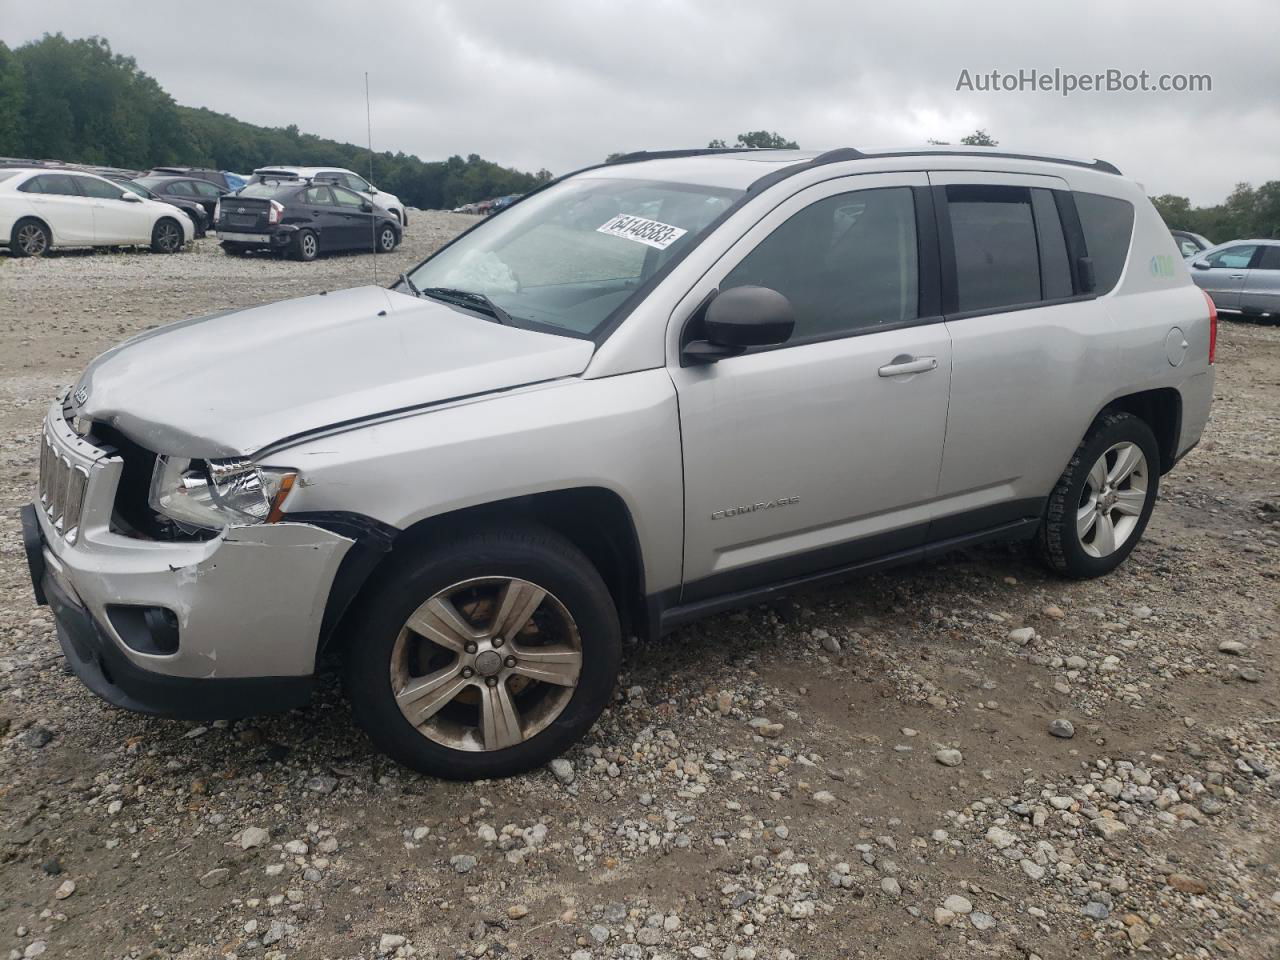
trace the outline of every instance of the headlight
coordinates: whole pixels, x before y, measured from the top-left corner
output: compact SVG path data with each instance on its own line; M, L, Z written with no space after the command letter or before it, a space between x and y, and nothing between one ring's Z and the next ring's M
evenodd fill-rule
M295 471L258 466L248 459L235 458L202 460L160 456L157 460L150 489L149 502L153 509L179 523L201 528L219 530L231 524L248 524L279 521L283 504L296 479Z

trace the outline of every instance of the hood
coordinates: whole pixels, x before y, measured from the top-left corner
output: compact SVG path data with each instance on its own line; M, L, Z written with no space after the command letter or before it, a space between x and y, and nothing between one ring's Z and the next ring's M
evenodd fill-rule
M102 354L89 365L69 397L73 414L108 423L149 450L177 456L202 457L247 456L280 440L360 419L578 374L586 368L595 347L590 341L504 326L459 308L370 285L178 322L146 332Z

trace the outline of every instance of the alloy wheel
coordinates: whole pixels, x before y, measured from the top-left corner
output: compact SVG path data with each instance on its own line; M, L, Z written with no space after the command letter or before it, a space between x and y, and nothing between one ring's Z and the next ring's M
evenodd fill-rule
M179 249L182 242L179 227L169 222L162 222L157 229L157 244L164 253L172 253Z
M46 252L48 244L48 238L42 227L32 223L28 223L20 227L17 233L17 240L20 248L26 256L39 256Z
M307 233L301 239L301 248L304 258L310 259L316 255L317 251L317 241L314 235Z
M380 235L380 243L383 250L389 252L393 250L395 246L395 232L389 228L385 228Z
M583 659L581 639L577 624L564 605L547 590L527 580L507 577L486 577L461 581L441 590L416 609L400 631L392 650L390 665L391 689L402 714L424 737L449 748L468 751L493 751L515 746L545 730L565 710L577 687Z
M1125 441L1113 445L1100 456L1088 474L1077 509L1076 522L1077 535L1086 554L1096 558L1107 557L1124 545L1138 527L1148 496L1148 463L1140 447L1133 443Z

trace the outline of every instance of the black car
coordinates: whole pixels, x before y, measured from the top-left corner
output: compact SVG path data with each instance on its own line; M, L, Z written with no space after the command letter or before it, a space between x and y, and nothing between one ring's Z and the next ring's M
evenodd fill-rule
M237 182L230 181L224 172L208 168L202 168L178 166L163 166L153 168L148 172L147 177L181 177L198 179L212 183L225 193L234 189L242 182L237 178Z
M223 249L232 254L242 254L255 249L286 252L298 260L313 261L319 253L343 250L373 250L380 253L392 252L401 241L401 227L395 216L345 187L299 179L281 179L251 183L235 193L224 196L219 204L215 225Z
M193 222L195 238L204 237L211 222L211 218L201 203L191 198L172 196L158 195L140 183L125 176L104 174L106 178L142 197L171 205L184 211Z
M210 181L192 177L147 175L136 180L160 199L167 201L172 198L178 198L198 203L203 207L207 215L208 221L212 221L218 200L228 192Z

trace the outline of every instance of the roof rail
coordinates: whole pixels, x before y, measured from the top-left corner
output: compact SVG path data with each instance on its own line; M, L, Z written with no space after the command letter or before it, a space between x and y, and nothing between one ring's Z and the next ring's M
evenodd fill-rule
M889 151L874 153L865 153L853 148L841 148L827 151L809 161L815 165L853 159L929 156L991 156L1003 159L1033 160L1086 168L1121 176L1119 169L1105 160L1095 159L1091 161L1047 155L1017 153L984 148L975 150L952 150L940 149Z
M772 149L787 149L783 148L718 147L708 147L651 151L637 151L617 156L605 161L605 165L639 162L660 159L668 159L734 153L751 152L755 150Z

